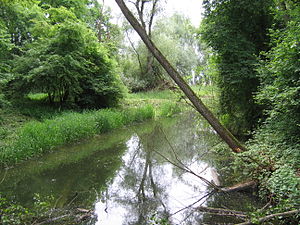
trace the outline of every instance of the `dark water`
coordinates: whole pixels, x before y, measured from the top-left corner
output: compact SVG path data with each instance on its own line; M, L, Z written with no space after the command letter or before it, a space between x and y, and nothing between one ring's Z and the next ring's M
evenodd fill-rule
M81 207L95 210L95 218L87 224L107 225L138 224L157 224L163 218L168 218L170 224L225 224L239 222L229 218L209 215L197 212L197 206L220 207L246 211L250 208L260 205L256 198L249 193L213 194L211 189L205 183L195 176L177 167L189 169L208 180L217 184L231 177L220 176L220 159L211 154L210 149L220 141L204 121L192 114L185 114L175 118L152 121L111 132L67 147L59 148L55 151L38 159L30 161L16 167L0 173L0 179L4 178L0 186L0 191L7 196L13 196L16 201L28 207L32 206L34 197L37 193L41 198L45 196L53 196L56 207ZM226 185L224 181L221 185Z

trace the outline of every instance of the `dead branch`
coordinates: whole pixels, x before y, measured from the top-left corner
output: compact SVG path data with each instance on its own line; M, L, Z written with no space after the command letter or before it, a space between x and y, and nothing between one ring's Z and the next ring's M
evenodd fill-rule
M293 210L285 212L272 214L264 217L262 217L258 219L258 223L262 223L268 220L272 219L276 217L289 217L294 215L295 214L296 214L300 213L300 209L296 209L298 210ZM246 221L248 222L245 222L237 224L238 225L250 225L255 224L250 221Z
M232 210L220 208L216 208L200 206L195 209L198 211L203 212L216 215L223 216L230 216L237 217L241 219L248 219L248 217L246 213L241 211Z
M1 181L0 182L1 185L4 181L7 175L8 170L9 169L5 168L5 172L3 177Z
M256 187L257 186L257 182L253 180L249 181L236 184L230 187L221 188L222 193L223 192L227 192L240 191L245 190Z
M157 151L155 149L154 151L171 164L184 171L188 173L190 173L195 176L197 177L209 186L215 189L216 190L220 191L220 188L218 186L204 178L205 177L200 176L191 170L187 168L181 166L175 163Z
M141 59L140 55L135 47L133 42L132 41L129 36L128 31L129 30L125 29L126 36L135 54L136 54L139 65L140 70L142 71L142 65L141 61L140 57Z
M177 214L182 211L191 207L200 202L200 201L209 197L215 192L213 191L212 191L207 194L203 196L199 199L191 204L179 210L174 213L171 214L170 217L175 216L173 215ZM202 202L201 204L203 204Z
M51 224L52 224L52 223L65 218L73 216L72 214L67 214L65 215L60 216L53 218L51 218L47 220L36 224L36 225Z
M215 189L216 190L220 191L220 187L219 187L212 182L209 181L203 177L197 174L193 171L187 166L179 159L177 154L174 148L168 139L166 135L162 129L161 130L161 131L164 135L164 137L172 151L174 155L176 160L180 165L180 166L177 164L173 162L169 159L156 151L154 152L156 152L165 159L173 165L179 168L184 171L189 173L197 177L209 186Z

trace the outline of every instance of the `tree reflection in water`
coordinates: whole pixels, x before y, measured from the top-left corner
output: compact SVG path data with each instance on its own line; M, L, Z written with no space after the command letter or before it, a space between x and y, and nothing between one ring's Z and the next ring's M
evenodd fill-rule
M154 131L149 134L143 136L133 135L127 142L127 152L122 159L124 164L108 188L106 192L97 202L95 208L97 216L97 224L112 224L116 225L120 224L139 224L137 225L149 224L153 214L157 218L169 218L170 224L197 224L202 217L199 213L193 212L188 206L193 206L206 205L206 200L210 191L206 184L193 175L185 173L162 158L156 151L164 155L169 158L174 158L170 144L166 140L161 129L158 126ZM215 170L206 163L199 160L198 155L194 154L191 158L191 152L186 151L177 152L175 157L178 157L195 172L210 181L216 178ZM190 139L200 138L198 136L189 134L189 130L186 130L184 135L172 144L180 149L188 147L193 151L199 149L190 143ZM189 137L184 142L185 134Z

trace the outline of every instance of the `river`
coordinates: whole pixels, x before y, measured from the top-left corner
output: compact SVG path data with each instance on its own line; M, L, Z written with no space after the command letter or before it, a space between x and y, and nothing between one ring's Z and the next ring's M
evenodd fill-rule
M178 224L186 225L191 224L228 224L240 221L236 219L206 214L197 211L198 206L225 208L248 211L251 207L261 206L259 200L250 193L216 193L204 182L196 176L183 170L190 170L209 181L219 185L227 185L234 180L224 166L230 163L230 159L213 154L210 149L221 141L212 129L201 119L193 113L186 113L175 117L151 121L117 130L83 141L56 149L52 152L41 157L23 163L0 173L1 182L0 191L25 206L31 207L36 197L52 196L56 208L76 207L95 210L94 217L85 224L107 225L144 224L164 224L162 218L168 218L169 223L173 225Z

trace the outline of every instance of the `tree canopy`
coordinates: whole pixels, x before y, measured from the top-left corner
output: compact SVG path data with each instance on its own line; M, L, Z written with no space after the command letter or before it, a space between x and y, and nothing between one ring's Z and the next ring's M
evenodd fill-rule
M6 68L12 68L6 72L11 74L7 87L7 92L9 96L16 99L27 94L41 92L47 94L50 103L58 102L62 105L67 103L76 105L85 108L97 108L115 105L122 96L123 91L123 87L117 73L117 65L107 42L100 42L95 32L96 28L91 21L96 20L96 16L92 13L88 14L88 10L94 10L95 1L62 1L47 1L33 2L30 8L17 3L6 3L1 8L2 17L1 18L1 34L8 37L1 42L1 48L4 49L2 57L10 58L5 65L0 64L3 71ZM10 35L10 43L7 41Z

